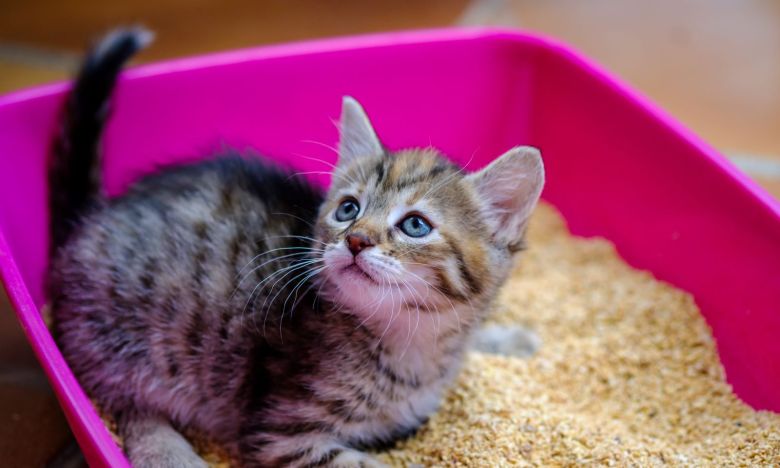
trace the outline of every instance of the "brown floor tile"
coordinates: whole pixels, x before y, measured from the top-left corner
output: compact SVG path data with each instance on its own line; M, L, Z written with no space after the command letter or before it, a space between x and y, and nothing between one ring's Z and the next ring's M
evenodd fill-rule
M116 25L142 23L158 32L158 43L146 54L147 59L184 55L275 42L386 30L417 28L449 25L459 17L468 0L425 0L419 1L379 0L366 2L361 0L297 0L292 2L284 0L233 0L214 2L183 0L145 0L127 1L76 0L65 2L54 0L15 0L4 6L4 14L0 16L0 40L80 52L87 40Z
M8 301L5 290L0 282L0 373L7 370L14 371L21 369L39 369L38 362L32 351ZM5 381L0 377L0 386Z
M17 467L42 466L63 449L72 438L69 428L56 399L6 299L5 292L0 285L0 466Z
M2 373L0 377L3 381L0 385L0 459L5 467L25 467L42 466L54 457L72 438L68 425L61 413L58 402L52 393L43 374L29 370L26 374L21 372L16 374Z
M112 27L125 24L143 24L157 32L156 43L142 55L142 61L147 61L264 44L312 38L390 30L446 26L454 22L467 4L467 0L443 0L405 1L383 0L368 2L353 0L298 0L290 2L280 0L268 1L233 0L224 2L196 2L181 0L159 1L155 0L123 1L76 0L67 2L53 0L5 1L0 19L0 44L7 44L12 48L40 48L46 54L53 55L57 53L80 54L88 43ZM0 47L0 93L60 79L69 75L61 60L47 68L45 57L34 56L26 59L23 51L15 53L11 61Z
M23 88L26 88L67 78L70 74L66 70L16 63L0 58L0 94L2 94Z

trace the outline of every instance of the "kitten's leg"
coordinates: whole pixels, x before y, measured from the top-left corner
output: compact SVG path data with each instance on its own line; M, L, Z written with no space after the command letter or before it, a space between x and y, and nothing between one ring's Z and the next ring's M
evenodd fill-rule
M368 454L348 447L329 434L320 432L305 432L292 435L276 433L257 433L245 438L242 444L242 456L245 466L278 466L301 467L356 468L385 468L386 466Z
M345 449L330 462L327 466L334 468L386 468L386 465L385 465L366 453L350 449Z
M158 416L141 414L130 412L125 414L118 419L118 426L120 434L124 440L125 450L134 468L167 468L182 467L205 468L209 465L196 454L189 442L178 432L172 428L168 421Z
M502 325L490 324L484 326L476 332L474 337L473 348L482 352L507 356L526 358L534 355L541 345L541 340L538 335L531 330L525 327L517 325Z

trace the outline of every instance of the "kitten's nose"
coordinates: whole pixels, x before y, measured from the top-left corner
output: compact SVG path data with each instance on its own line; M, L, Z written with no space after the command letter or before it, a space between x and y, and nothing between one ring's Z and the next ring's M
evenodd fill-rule
M352 233L347 235L345 240L347 245L353 256L356 256L363 250L374 245L371 241L366 235L358 233Z

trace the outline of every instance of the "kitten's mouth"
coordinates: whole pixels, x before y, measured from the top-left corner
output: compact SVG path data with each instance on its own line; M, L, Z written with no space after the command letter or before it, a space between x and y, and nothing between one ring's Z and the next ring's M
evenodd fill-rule
M346 273L350 275L357 276L361 277L373 283L378 283L375 279L361 268L357 263L353 263L342 269L342 272Z

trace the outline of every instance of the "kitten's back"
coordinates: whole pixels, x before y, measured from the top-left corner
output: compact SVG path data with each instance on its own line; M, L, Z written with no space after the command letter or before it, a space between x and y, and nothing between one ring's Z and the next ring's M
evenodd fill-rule
M214 403L235 397L248 366L240 364L241 356L248 356L255 333L261 326L256 311L279 292L275 306L287 296L280 289L290 275L273 288L275 281L267 281L265 287L254 289L257 284L280 270L306 258L306 238L312 231L305 220L314 218L321 196L309 186L290 182L287 174L262 163L235 157L225 157L191 166L172 169L139 182L130 192L88 215L56 256L50 278L55 334L64 355L87 390L111 411L155 402L200 410L207 420L208 409L226 411ZM286 198L270 193L284 183ZM274 249L283 249L271 255L255 256ZM163 391L176 388L175 394L163 395ZM192 415L180 414L183 421Z
M260 281L306 257L311 227L322 199L320 191L302 179L256 157L224 155L198 163L166 168L137 182L124 195L110 200L101 192L100 143L103 126L120 66L148 39L143 30L121 30L108 37L90 54L68 97L50 166L51 248L52 264L47 282L54 323L54 334L61 351L86 391L99 402L102 409L112 414L144 413L170 415L177 423L199 426L233 423L224 427L207 427L209 431L229 437L240 414L235 414L249 367L246 363L259 327L255 313L285 282L275 288L255 287Z

